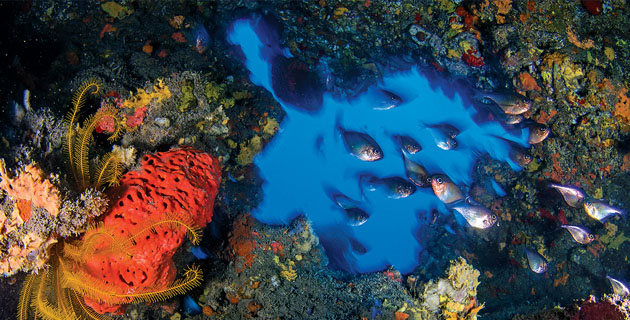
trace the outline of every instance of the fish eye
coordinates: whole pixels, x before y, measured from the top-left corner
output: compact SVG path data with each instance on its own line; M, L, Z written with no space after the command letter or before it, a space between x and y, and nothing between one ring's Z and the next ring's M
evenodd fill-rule
M594 235L593 234L589 234L588 237L591 241L592 240L594 239Z
M530 154L526 154L525 153L524 158L529 161L532 160L532 156Z
M427 177L426 179L427 183L431 183L432 182L432 178L431 177Z
M437 183L441 183L440 184L443 182L442 178L438 177L439 178L436 178Z
M497 219L498 219L496 215L492 215L491 218L492 221L497 221Z

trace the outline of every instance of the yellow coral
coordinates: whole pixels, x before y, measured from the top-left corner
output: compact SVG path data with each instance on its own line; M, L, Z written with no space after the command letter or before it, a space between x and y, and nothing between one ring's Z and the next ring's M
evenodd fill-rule
M569 57L558 52L554 52L545 56L543 59L542 70L541 75L544 82L548 85L554 86L558 91L562 89L559 82L561 80L563 81L565 87L571 90L575 90L579 88L578 80L584 77L584 74L581 68L572 62Z
M248 164L252 163L253 159L256 154L262 150L262 141L260 136L255 136L246 143L247 144L241 143L240 146L240 150L239 154L236 159L238 164L242 166L248 165Z
M264 121L264 125L262 131L264 136L267 138L274 135L277 131L279 127L279 124L277 120L271 117L267 117Z
M124 102L123 106L127 108L131 108L135 109L146 106L150 103L155 99L155 103L160 103L162 100L170 98L172 95L168 87L163 81L162 79L158 79L158 83L153 86L153 90L149 93L142 89L138 89L136 94L129 99Z
M497 7L497 11L495 15L496 20L498 24L502 24L505 23L505 16L512 8L512 0L498 0L494 3Z
M476 294L479 283L478 278L480 273L470 265L466 263L466 259L460 258L452 261L447 273L447 278L440 279L436 282L432 281L425 285L422 304L420 304L423 310L432 314L440 312L443 318L460 319L476 319L476 314L484 305L477 306Z
M113 1L108 1L110 2L103 3L101 6L102 10L104 11L110 16L114 18L123 19L130 15L132 12L133 14L133 9L123 6Z
M275 255L273 259L275 263L279 266L281 270L280 275L284 278L289 281L293 281L297 278L297 274L295 268L294 270L295 262L291 260L288 260L287 266L279 261L279 256Z
M25 200L36 207L45 209L51 215L56 216L58 215L61 202L59 189L51 183L49 179L45 178L45 174L36 164L29 164L19 171L16 178L10 179L6 170L4 159L0 159L0 186L14 201ZM30 216L30 205L25 208L19 208L21 217L27 221ZM28 212L23 212L24 209L28 209Z

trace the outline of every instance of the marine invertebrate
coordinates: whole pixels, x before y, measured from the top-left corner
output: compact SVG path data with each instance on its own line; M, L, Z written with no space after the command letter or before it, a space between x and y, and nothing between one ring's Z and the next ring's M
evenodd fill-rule
M75 126L78 122L80 109L84 106L88 93L97 94L100 89L100 83L95 79L91 78L80 85L72 99L72 109L66 116L66 122L67 132L64 141L64 148L69 160L69 165L74 176L77 187L81 191L91 187L97 188L106 183L110 185L116 184L121 173L121 164L120 159L115 153L109 153L103 156L98 166L95 171L91 170L89 162L89 146L93 140L92 133L101 122L105 120L109 120L113 122L113 127L108 141L113 141L119 137L123 129L122 121L118 116L117 111L110 107L100 108L94 115L90 116L84 121L82 126ZM89 172L94 172L93 176Z
M32 213L31 206L44 209L52 216L57 216L59 212L61 202L60 193L57 187L52 184L50 180L51 177L46 177L44 172L35 164L30 164L19 170L14 178L10 178L6 168L4 160L0 158L0 189L4 190L15 202L15 208L24 222L28 221Z
M36 164L29 164L20 169L14 177L10 178L5 165L4 159L0 159L0 188L8 197L0 210L0 273L4 276L10 276L19 271L36 271L42 268L48 259L48 252L49 246L56 242L56 238L52 236L51 232L34 227L35 223L30 223L33 215L43 216L47 219L53 220L60 214L61 200L59 189L51 181L53 176L46 177L43 171Z
M36 316L48 319L73 319L84 316L101 318L95 313L118 312L121 304L161 301L189 290L201 283L201 272L196 266L186 269L181 280L175 280L176 271L171 258L186 236L194 243L199 243L199 229L211 220L213 203L220 180L218 161L207 154L191 148L184 147L169 151L145 156L140 170L127 173L121 180L121 186L110 190L110 196L117 200L105 215L101 223L89 229L80 239L63 243L56 248L51 268L37 275L30 275L24 286L18 311L19 319L28 318L30 304Z
M476 315L483 305L478 306L476 298L476 289L479 284L479 271L475 269L461 257L456 260L452 260L447 274L447 278L442 278L435 282L431 281L425 285L423 296L422 306L432 313L440 312L444 317L458 319L476 319Z
M279 61L286 62L293 59L277 57L284 54L262 17L235 21L227 38L242 50L253 82L264 87L274 95L286 112L278 133L262 152L254 158L263 179L264 200L252 214L263 223L287 224L302 213L309 219L332 264L343 269L362 272L383 269L390 265L403 272L409 272L416 266L422 243L416 238L422 219L434 209L448 213L448 208L428 189L421 187L405 197L388 197L388 188L363 188L359 182L361 176L368 174L381 179L389 177L407 177L404 158L407 157L428 173L445 173L456 185L470 185L472 168L479 154L486 154L493 158L506 161L517 171L522 168L508 156L513 145L528 146L529 129L513 128L509 133L497 122L488 120L488 111L472 108L471 96L460 94L451 83L447 89L436 76L425 76L419 68L385 75L380 83L353 97L336 97L317 86L313 88L305 84L315 82L306 70L297 71L288 78L274 73L289 71L274 65ZM420 144L423 150L404 157L396 136L407 135ZM375 161L363 161L350 153L360 154L369 149L381 149L383 157L368 158ZM306 78L297 85L292 82L298 74ZM439 128L455 127L458 133L444 132ZM348 139L348 131L353 137L368 136L372 139ZM348 216L358 213L362 211L360 222ZM444 139L457 141L444 148ZM334 200L344 198L344 203Z

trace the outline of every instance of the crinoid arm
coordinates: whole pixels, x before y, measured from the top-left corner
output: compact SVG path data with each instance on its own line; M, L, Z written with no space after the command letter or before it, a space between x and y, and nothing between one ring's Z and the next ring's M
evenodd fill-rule
M122 253L129 257L133 256L130 252L130 246L128 241L121 241L115 237L114 230L105 226L102 222L91 225L85 233L83 239L71 242L65 242L62 256L80 264L85 262L96 254L106 254L114 252Z
M163 212L150 218L150 220L145 223L146 227L133 231L133 235L129 239L130 243L135 245L135 240L149 232L156 233L158 228L168 228L185 231L188 238L192 244L197 245L201 242L201 230L190 217L190 216L168 212Z
M94 176L92 179L94 188L98 188L107 183L110 186L114 186L118 185L120 176L122 175L123 166L119 155L110 151L109 153L105 154L99 163Z
M17 320L27 320L30 308L29 307L29 302L33 294L33 285L36 281L36 278L41 275L29 274L26 278L24 282L23 286L21 290L20 297L18 305Z
M84 105L87 98L88 93L97 94L100 90L101 85L99 81L93 78L91 78L82 83L80 87L76 91L72 98L72 110L65 116L66 135L64 142L64 148L69 160L71 168L76 177L74 160L75 160L74 152L75 150L75 128L78 122L78 117L80 110Z
M125 294L119 293L115 288L110 285L102 284L97 281L91 282L86 281L90 276L81 271L69 274L64 280L64 285L76 291L81 295L86 296L100 303L109 304L125 304L143 302L154 303L167 300L175 296L183 294L200 285L203 278L201 270L198 266L193 265L192 267L186 268L183 277L174 281L165 288L159 288L151 287L143 288L137 292Z

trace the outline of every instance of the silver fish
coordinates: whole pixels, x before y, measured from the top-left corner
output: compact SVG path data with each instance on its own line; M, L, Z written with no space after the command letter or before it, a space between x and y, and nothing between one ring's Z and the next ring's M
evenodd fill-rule
M593 241L595 237L594 236L589 230L583 227L570 225L561 225L560 227L565 229L568 230L575 241L581 244L587 244Z
M352 155L363 161L375 161L379 160L383 158L383 151L373 138L366 134L352 131L346 131L340 128L344 142L351 155Z
M539 253L528 248L525 248L524 250L526 254L529 266L532 271L539 274L542 273L546 272L548 268L548 263L546 259Z
M500 121L507 124L516 124L520 123L526 118L521 115L505 114L500 117L499 116L499 121Z
M459 135L460 131L460 130L450 124L442 123L443 124L439 124L430 126L432 128L437 129L441 131L447 136L453 139Z
M369 176L361 176L359 180L361 184L362 190L364 189L370 191L382 190L388 198L396 199L408 197L416 191L416 186L405 179L399 177L395 177L379 178L373 176Z
M394 138L395 140L400 146L404 151L410 154L414 154L422 150L422 149L419 143L412 138L408 136L402 135L395 135Z
M347 209L358 206L358 201L356 201L342 194L338 193L332 195L333 200L337 205L338 206L343 209Z
M607 275L606 277L610 282L613 289L614 294L622 297L626 297L630 296L630 291L628 288L627 284L619 280L613 278Z
M379 100L373 108L375 110L388 110L394 108L398 106L403 102L402 98L395 94L389 91L382 89L377 89L380 94Z
M497 216L492 213L491 211L484 207L479 205L470 205L465 202L467 201L463 201L450 207L455 210L461 214L465 218L469 225L474 228L481 229L485 229L493 226L497 221Z
M616 214L625 214L625 212L611 206L606 202L602 200L588 200L584 202L584 208L586 212L590 217L595 219L603 223L604 223L610 218Z
M403 158L406 174L409 180L419 187L425 188L431 186L431 184L428 180L428 174L425 168L421 165L417 163L412 160L403 152Z
M555 184L556 183L550 183L549 186L557 190L562 196L567 204L572 207L578 208L581 206L585 196L585 194L580 188L572 186Z
M515 92L494 92L490 93L482 93L475 96L476 100L486 105L495 105L499 107L504 113L514 115L518 115L523 113L527 111L531 108L532 104L531 100Z
M360 226L364 224L369 218L369 215L362 209L357 207L353 207L353 208L344 209L346 216L348 220L348 224L352 226Z
M432 131L431 129L431 134L435 143L438 148L445 150L451 150L457 147L457 141L453 138L447 133L439 129L433 129Z
M464 195L460 189L454 184L450 178L445 175L441 174L436 174L430 178L431 182L431 185L435 195L443 202L446 204L452 203L464 199Z

